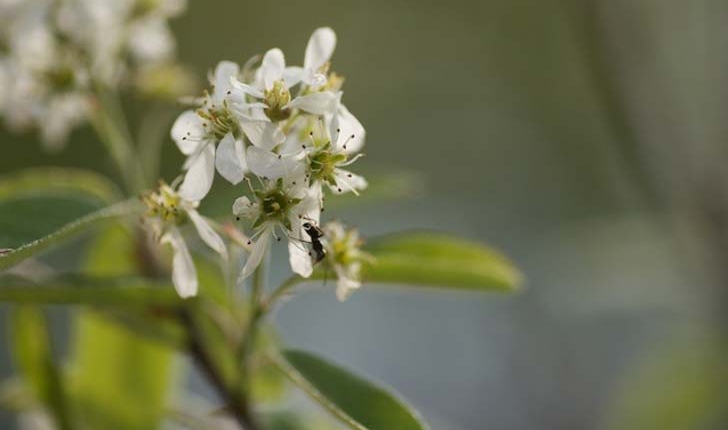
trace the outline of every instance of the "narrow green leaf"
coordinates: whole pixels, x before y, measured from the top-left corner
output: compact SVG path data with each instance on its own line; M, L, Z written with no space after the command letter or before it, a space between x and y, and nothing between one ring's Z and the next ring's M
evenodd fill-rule
M38 254L52 246L70 238L103 222L132 214L137 209L137 202L131 200L110 206L69 222L56 230L21 246L16 249L0 254L0 271L8 268ZM19 224L26 225L44 226L53 211L59 209L53 205L59 203L59 198L52 199L48 198L13 200L0 202L0 231L13 231ZM22 214L17 214L18 202L22 202L21 206L27 210ZM0 247L7 247L7 243L0 243Z
M132 331L103 315L89 311L83 311L76 314L71 366L74 385L74 398L77 402L85 428L111 430L148 430L160 428L166 406L173 374L172 367L173 350L166 344L158 342ZM136 273L134 237L120 225L114 224L104 231L88 249L86 271L96 276L129 276ZM175 291L170 287L157 289L166 297Z
M172 354L167 346L150 340L130 331L110 320L89 311L85 311L76 318L74 351L70 369L73 375L74 397L81 413L80 417L87 428L111 430L147 430L159 428L166 404L172 373L171 364Z
M0 302L8 302L32 304L86 304L121 307L168 306L180 305L182 302L169 281L162 281L126 276L89 277L83 276L66 276L37 284L22 278L5 276L0 278Z
M348 193L337 195L333 195L331 199L327 198L326 205L327 211L331 210L368 205L378 202L392 201L405 198L413 198L422 192L422 188L423 178L418 173L404 171L390 172L380 172L363 173L369 179L369 184L364 192L357 196L352 193Z
M59 428L68 430L73 428L68 413L67 399L59 372L53 360L50 348L50 342L45 315L38 307L22 306L14 309L12 315L13 355L17 365L35 398L39 403L48 408Z
M287 350L282 352L282 357L271 356L269 357L288 378L314 400L320 404L329 412L350 428L358 430L422 430L428 428L420 416L399 398L385 389L326 360L310 353L296 350Z
M441 233L414 232L393 235L374 240L364 248L375 257L375 261L363 268L363 279L367 282L449 288L482 291L509 291L518 288L523 280L520 273L507 258L493 249L484 245Z
M53 167L38 167L21 170L0 177L0 200L25 196L33 196L39 194L46 195L50 194L77 195L82 195L95 198L99 205L107 204L120 199L120 192L116 185L107 178L94 172L80 169Z

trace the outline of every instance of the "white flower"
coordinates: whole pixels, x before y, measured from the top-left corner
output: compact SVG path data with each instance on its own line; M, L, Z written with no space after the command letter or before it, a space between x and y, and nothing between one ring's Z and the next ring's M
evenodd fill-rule
M213 91L202 99L202 107L196 110L189 110L182 113L172 127L171 135L181 152L188 156L185 166L187 172L178 192L188 200L201 200L210 190L214 177L215 168L229 182L236 184L242 180L247 169L242 132L239 121L234 112L229 107L238 95L231 92L231 81L239 72L239 65L224 61L218 64L213 75L210 79Z
M292 98L290 91L291 87L298 83L301 77L301 69L294 67L286 68L284 55L280 49L275 48L266 52L258 69L255 74L255 78L253 84L247 84L235 78L231 80L233 87L242 93L241 98L247 95L256 100L253 104L243 101L236 104L236 110L241 115L244 130L247 136L254 145L266 149L271 149L284 141L285 137L281 129L280 122L291 118L294 109L317 115L330 114L334 112L341 94L337 92L325 91L302 95Z
M130 52L137 62L144 64L166 61L172 57L176 48L175 39L168 24L168 20L181 14L186 8L186 0L135 0L130 14L131 18L128 22L128 28L126 32L129 38L128 42Z
M7 34L10 51L2 61L1 72L6 82L0 92L0 102L6 122L13 129L23 129L34 127L40 130L42 139L48 149L55 150L60 149L66 141L71 130L86 121L91 108L89 94L89 77L79 56L74 50L56 40L50 32L46 21L48 12L45 3L39 2L22 10L17 20L12 23Z
M367 187L367 182L365 178L344 168L355 162L363 154L357 154L364 146L365 131L362 125L343 105L339 105L336 114L329 117L310 118L299 123L282 147L281 152L295 153L296 148L301 148L305 153L297 158L303 159L306 165L307 178L312 187L321 187L324 183L336 194L344 193L350 191L356 194ZM279 163L285 160L284 156Z
M315 29L309 40L305 52L302 79L306 85L317 87L325 84L328 79L327 75L328 71L330 58L333 54L336 44L336 36L334 31L330 28L326 27Z
M358 231L354 229L346 230L342 224L334 221L326 224L323 228L327 264L332 267L337 276L337 285L336 296L341 301L346 300L352 292L361 286L361 271L363 263L373 263L373 257L367 253L361 250L362 241L359 237Z
M197 212L199 201L188 201L163 182L157 191L149 192L141 197L148 208L145 218L154 236L162 243L169 244L173 248L172 277L173 283L179 295L184 298L196 295L198 288L197 274L192 257L179 228L189 220L194 226L201 239L212 249L227 259L227 251L223 241L210 225L206 219Z
M187 2L183 0L64 0L58 7L58 27L89 55L94 77L108 84L117 82L129 69L167 61L173 57L176 47L175 41L168 24L169 19L177 16L183 12Z
M63 148L72 129L82 124L86 121L90 110L90 106L87 94L75 92L58 93L51 97L40 106L41 115L44 119L38 124L45 147L50 151L57 151Z
M267 180L264 190L255 190L253 194L254 202L245 196L239 198L234 202L232 210L234 215L251 220L254 232L251 236L252 250L240 275L239 282L243 280L252 274L260 264L270 244L272 238L281 239L277 233L282 233L289 241L290 262L293 271L306 278L311 275L313 264L306 248L301 226L304 219L317 223L320 213L318 202L318 196L308 195L306 186L302 186L302 177L294 175L276 180Z

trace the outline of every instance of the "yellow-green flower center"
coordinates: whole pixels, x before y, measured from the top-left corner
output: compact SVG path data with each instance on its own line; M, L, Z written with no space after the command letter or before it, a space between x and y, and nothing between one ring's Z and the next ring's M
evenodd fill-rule
M204 125L206 131L217 140L221 140L227 133L232 133L234 137L238 138L241 134L240 126L230 110L227 107L225 103L223 106L212 106L208 108L198 109L197 114L206 121Z
M158 218L167 223L171 223L176 225L180 225L185 223L187 219L186 213L181 207L181 199L178 194L165 184L161 184L157 191L151 191L146 193L141 196L142 200L147 207L147 216Z
M275 122L287 119L290 117L291 113L290 109L284 107L291 101L291 96L289 91L282 80L280 80L275 82L271 89L265 90L264 95L264 102L268 107L264 109L265 114L273 121Z
M330 142L328 142L322 146L317 148L309 155L311 174L311 181L322 180L336 187L335 170L337 166L343 163L347 160L346 154L333 152L332 147Z
M279 179L275 188L267 191L256 191L256 197L258 198L261 210L261 213L254 223L254 227L261 225L265 222L270 221L279 222L283 224L286 228L290 230L291 226L289 218L290 212L302 199L291 197L283 188L283 182Z

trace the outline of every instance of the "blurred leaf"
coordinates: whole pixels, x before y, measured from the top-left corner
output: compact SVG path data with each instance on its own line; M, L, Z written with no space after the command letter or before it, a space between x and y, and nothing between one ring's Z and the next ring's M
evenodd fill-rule
M343 208L366 205L370 205L377 202L383 202L407 198L413 198L422 192L424 180L422 176L414 172L400 171L396 172L375 172L363 173L369 182L369 186L362 192L358 196L352 193L348 193L327 197L326 204L326 210L338 210Z
M35 239L20 246L18 248L0 255L0 270L6 269L84 231L105 221L123 216L133 214L137 202L129 201L116 204L78 218L82 214L93 208L79 200L57 197L36 197L20 199L0 201L0 232L11 232L11 237L0 237L0 247L14 247L19 245L21 239L25 241ZM68 222L58 228L56 227L63 222Z
M713 337L709 336L703 339L682 340L669 342L667 349L663 346L649 354L632 370L617 391L616 401L609 416L608 429L621 430L693 430L724 429L728 418L728 346L725 342L725 338L720 336Z
M285 375L308 395L350 428L360 430L420 430L428 428L420 416L400 399L386 390L342 368L308 352L293 350L282 351L283 358L271 356L270 358Z
M49 195L82 195L96 200L99 206L119 200L121 195L116 185L107 178L94 172L80 169L53 167L40 167L38 168L30 168L11 173L0 177L0 200L22 196Z
M265 430L308 430L312 429L319 430L335 430L341 427L333 420L318 416L314 417L303 414L297 411L279 410L273 411L262 411L261 416L261 421Z
M149 430L159 428L163 417L172 376L172 351L169 347L132 332L108 319L90 311L83 311L77 315L75 322L72 366L75 398L79 404L80 417L88 428L110 430ZM119 225L113 225L101 235L89 249L86 266L88 272L100 276L121 276L136 273L135 246L132 236Z
M60 374L53 360L50 348L51 341L48 332L45 316L39 308L28 306L21 306L14 309L12 313L13 354L15 362L37 401L51 411L55 421L60 429L73 429L68 413L68 406L65 392Z
M159 428L166 404L171 378L172 355L166 346L149 340L89 311L85 311L76 318L72 364L74 396L79 408L79 416L88 428L110 430L147 430Z
M364 249L375 257L375 261L363 267L362 276L363 282L391 284L420 287L432 287L478 291L511 291L519 288L522 282L522 275L514 265L504 256L495 250L484 245L442 233L422 232L396 233L395 234L376 239L365 245ZM322 264L316 271L311 279L324 279L331 275ZM300 278L293 278L287 282L291 284L307 281Z
M117 277L85 277L81 276L56 278L39 284L20 278L5 276L0 278L0 302L59 304L91 304L109 306L128 307L178 305L182 302L169 281L163 282L136 277L121 276Z
M9 379L3 380L0 384L0 407L14 413L19 413L34 407L34 403L38 403L33 398L32 392L30 394L29 387L17 375Z
M256 344L251 358L253 365L251 377L251 396L254 404L279 402L286 392L287 382L285 378L272 362L266 358L265 352L278 347L280 343L276 333L270 325L261 324L259 327L259 332L256 338Z

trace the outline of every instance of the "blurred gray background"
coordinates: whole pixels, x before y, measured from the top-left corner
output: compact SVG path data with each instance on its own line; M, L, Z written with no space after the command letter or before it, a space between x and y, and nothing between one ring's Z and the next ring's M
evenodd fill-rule
M697 366L726 340L727 228L725 165L727 150L728 2L713 0L581 0L321 1L291 2L192 0L187 14L174 23L181 59L202 76L221 59L244 62L249 56L278 45L291 63L301 63L307 38L316 26L333 26L339 37L333 68L346 77L344 101L367 128L366 157L356 166L371 172L404 170L417 173L419 193L410 197L341 211L338 218L359 226L367 236L417 227L449 231L494 245L512 257L527 275L527 289L514 296L424 292L366 287L340 305L329 288L317 288L290 301L275 316L287 343L319 352L394 387L430 420L433 429L464 430L648 428L622 417L642 402L660 410L660 392L683 392L678 375ZM66 152L49 157L29 138L1 135L0 173L31 165L69 165L113 172L88 130L77 132ZM703 397L718 399L715 405L703 404L696 393L697 411L679 402L668 403L679 418L693 412L699 429L720 429L728 425L728 397L714 393L709 384ZM675 351L690 353L675 368L638 386L646 392L637 395L633 385ZM176 171L182 157L169 140L163 157L169 178ZM727 372L723 369L705 369L705 379Z

